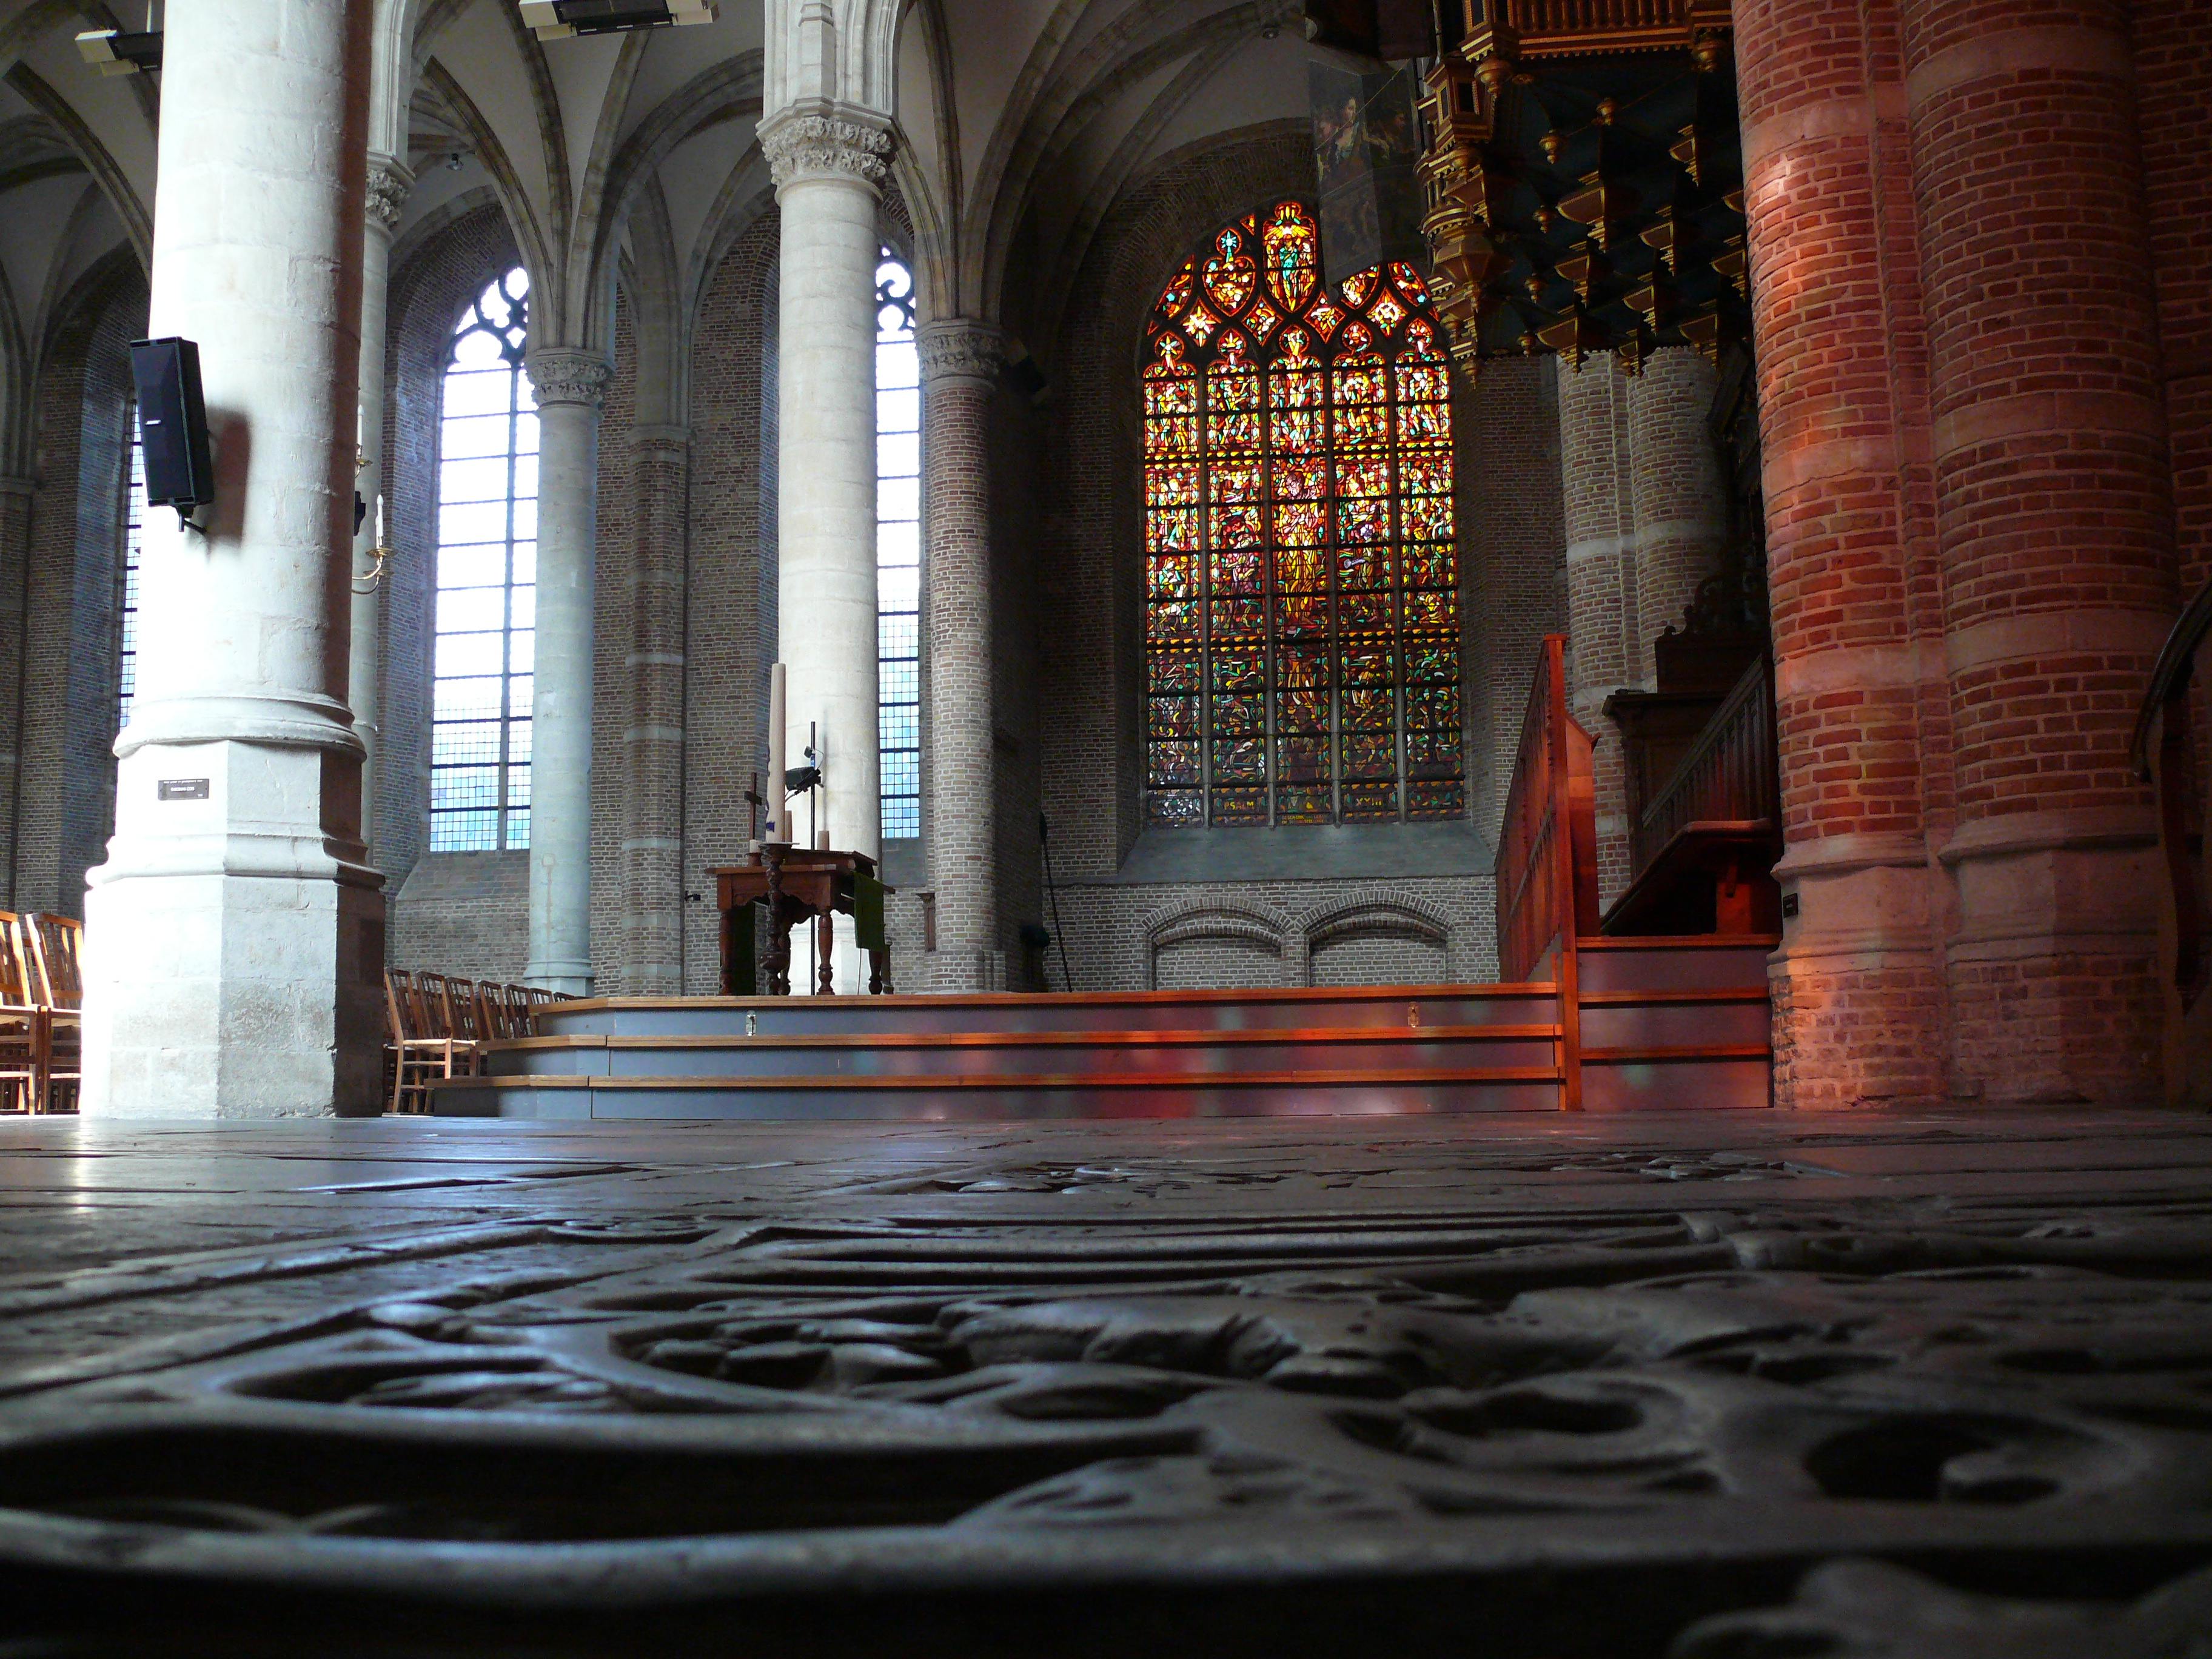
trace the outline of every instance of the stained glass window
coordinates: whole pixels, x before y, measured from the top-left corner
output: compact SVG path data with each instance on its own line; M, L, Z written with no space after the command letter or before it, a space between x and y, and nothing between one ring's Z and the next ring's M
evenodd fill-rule
M881 835L885 838L916 837L921 834L919 629L921 401L913 280L908 269L887 248L882 250L877 276L878 325L877 349L878 517Z
M527 337L527 277L520 268L489 285L457 327L444 382L440 456L429 851L522 850L529 846L531 726L533 662L538 417L523 368Z
M129 724L135 695L142 536L147 507L142 441L134 410L126 422L130 434L123 555L118 581L118 728Z
M1143 374L1146 521L1147 821L1161 827L1397 822L1457 818L1465 811L1448 359L1421 277L1402 262L1357 273L1330 294L1319 284L1316 227L1304 207L1286 202L1226 226L1168 283L1151 316Z

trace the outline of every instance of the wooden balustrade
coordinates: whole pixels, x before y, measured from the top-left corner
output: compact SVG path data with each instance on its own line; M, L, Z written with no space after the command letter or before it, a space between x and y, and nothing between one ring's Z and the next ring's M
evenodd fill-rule
M1746 671L1671 774L1644 805L1632 830L1632 854L1638 874L1649 868L1680 836L1697 824L1759 825L1779 838L1778 776L1771 663L1763 653Z
M1445 40L1486 45L1503 37L1516 52L1538 55L1643 49L1677 44L1688 46L1698 30L1727 31L1732 24L1728 0L1458 0L1446 9Z
M1596 933L1599 922L1591 739L1568 712L1565 678L1565 636L1554 635L1543 641L1500 833L1496 871L1500 975L1507 982L1548 980L1557 985L1561 1019L1560 1061L1563 1105L1580 1109L1579 1000L1576 949L1580 935Z

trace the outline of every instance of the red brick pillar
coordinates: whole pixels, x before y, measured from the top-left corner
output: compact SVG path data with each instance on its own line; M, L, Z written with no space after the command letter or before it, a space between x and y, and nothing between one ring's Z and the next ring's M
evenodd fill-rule
M1601 711L1612 691L1638 684L1638 578L1626 382L1609 356L1586 359L1579 368L1565 358L1559 359L1560 453L1566 547L1569 699L1574 716L1595 741L1593 760L1601 904L1609 905L1626 887L1632 874L1624 756L1620 733ZM1523 708L1532 663L1522 668Z
M1948 822L1940 626L1927 471L1923 327L1898 37L1888 0L1740 0L1735 13L1784 819L1784 944L1771 964L1778 1104L1808 1109L1930 1101L1946 1093L1940 890L1929 847Z
M624 667L627 703L621 738L623 773L618 872L622 912L617 965L622 995L672 996L683 994L683 842L676 831L683 815L685 697L684 591L690 434L688 427L640 423L629 434L635 496L629 623Z
M1958 792L1958 825L1941 854L1957 879L1958 925L1948 948L1960 1091L1992 1099L2147 1103L2157 1098L2161 1003L2155 975L2154 826L2148 793L2130 775L2125 751L2135 708L2173 611L2175 580L2171 479L2125 0L1906 0L1906 78L1928 319L1935 469Z
M936 895L936 953L929 959L930 988L949 992L1001 990L1005 970L997 909L997 832L991 619L988 459L991 404L1004 349L998 331L981 323L957 319L926 324L916 334L925 395L924 452L928 699L925 749L928 796L925 825L932 886Z

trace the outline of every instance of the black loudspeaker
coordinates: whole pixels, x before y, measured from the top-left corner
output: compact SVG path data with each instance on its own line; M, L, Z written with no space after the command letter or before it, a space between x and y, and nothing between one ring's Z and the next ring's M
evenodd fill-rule
M183 514L214 500L214 479L197 344L184 338L134 341L130 348L137 399L148 501L150 505L173 507Z

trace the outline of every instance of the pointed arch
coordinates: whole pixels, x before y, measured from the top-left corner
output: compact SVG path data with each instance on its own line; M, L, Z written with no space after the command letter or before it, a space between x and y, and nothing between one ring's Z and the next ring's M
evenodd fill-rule
M1329 289L1321 281L1317 225L1304 204L1288 199L1224 224L1168 279L1147 325L1143 367L1146 569L1146 820L1158 829L1422 821L1463 817L1465 798L1449 356L1421 277L1405 263L1373 267Z

